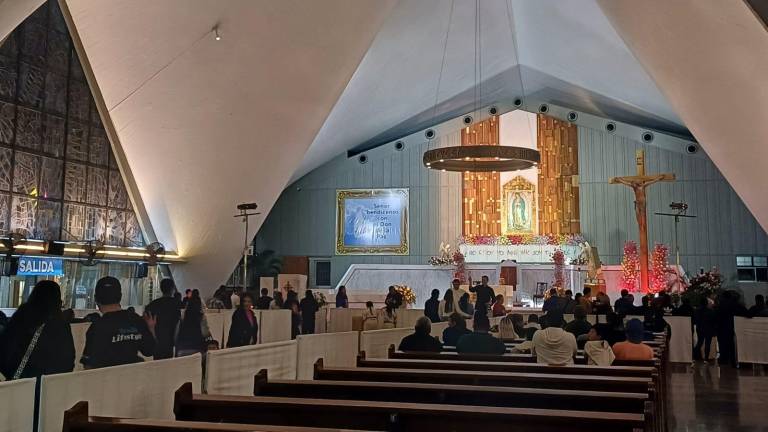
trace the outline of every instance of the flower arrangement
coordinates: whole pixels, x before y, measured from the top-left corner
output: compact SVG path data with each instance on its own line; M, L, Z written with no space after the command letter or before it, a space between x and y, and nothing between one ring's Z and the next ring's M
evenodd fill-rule
M624 243L622 262L621 261L622 272L620 282L620 288L633 292L638 290L639 266L639 260L637 244L633 241L628 241Z
M322 292L315 291L314 290L313 295L318 304L318 307L322 308L328 304L327 300L325 296Z
M559 249L554 252L552 257L554 264L554 279L552 287L557 289L558 291L563 289L565 284L565 256L562 250Z
M652 252L651 257L648 292L652 293L656 293L666 289L667 287L668 259L668 255L669 251L667 246L663 244L656 244Z
M724 279L718 269L713 267L710 271L704 273L700 273L690 278L689 284L686 290L681 294L681 298L688 298L692 307L696 307L703 306L707 298L714 294L718 293L722 288Z
M410 287L402 285L395 285L395 291L402 295L403 301L406 305L413 305L416 301L416 297L414 293Z
M434 266L442 266L453 265L455 269L454 274L454 278L459 279L463 284L466 280L466 272L465 257L458 249L452 252L451 251L451 246L448 244L441 243L440 248L440 255L431 257L429 258L428 263Z
M577 246L582 244L586 241L581 234L548 234L544 235L524 234L515 234L511 235L491 236L468 235L459 237L458 244L479 245L560 245Z

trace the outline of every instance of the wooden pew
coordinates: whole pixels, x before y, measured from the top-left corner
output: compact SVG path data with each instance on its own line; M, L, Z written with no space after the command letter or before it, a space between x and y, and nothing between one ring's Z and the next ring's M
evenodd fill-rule
M352 427L370 430L410 431L443 430L476 432L480 430L493 430L503 427L512 428L517 432L593 432L597 431L636 432L651 430L643 414L496 407L352 400L273 397L248 397L192 394L191 382L178 389L175 398L176 420L239 423L263 423L279 425L329 427Z
M88 413L88 402L79 402L64 414L63 432L177 432L234 432L340 432L340 429L336 429L301 427L293 427L266 425L177 421L152 419L132 419L108 417L91 417Z
M546 373L570 375L589 375L627 377L642 377L658 379L658 370L651 366L640 367L636 366L611 366L605 367L590 365L556 366L534 363L497 362L489 361L457 361L426 359L366 359L363 351L357 358L357 367L390 368L424 369L469 370L496 372Z
M628 377L610 377L590 375L565 375L550 373L520 373L453 370L374 368L349 368L323 367L321 358L315 363L314 379L321 380L388 382L409 383L413 382L443 384L518 387L533 387L545 389L577 389L597 391L648 393L655 399L655 387L652 378Z
M601 392L577 390L553 390L536 388L431 384L416 383L368 382L350 381L268 380L268 370L264 369L254 376L254 396L266 396L304 398L346 399L357 400L462 405L547 409L554 407L571 410L609 412L642 413L650 418L653 414L653 405L648 394L640 393Z

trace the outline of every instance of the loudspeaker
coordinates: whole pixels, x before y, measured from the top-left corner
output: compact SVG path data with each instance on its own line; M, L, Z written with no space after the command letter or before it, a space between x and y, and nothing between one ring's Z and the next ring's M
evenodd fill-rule
M498 111L497 107L490 107L488 111L490 115L495 115L499 112Z
M2 259L2 263L0 265L0 273L4 276L14 276L18 274L19 259L16 257L9 257L11 258L5 257L7 258Z
M515 107L519 107L523 105L523 100L519 98L516 98L513 102L513 103Z
M698 146L695 144L689 144L686 148L687 153L692 154L694 154L698 152Z
M428 139L430 139L434 138L435 134L434 130L430 129L429 129L425 131L425 137Z
M64 251L65 245L66 244L53 241L49 241L47 244L46 249L46 254L60 256L64 255Z
M473 120L472 116L468 115L463 118L463 123L466 125L470 125L473 121Z
M364 164L367 163L368 159L368 157L364 154L363 154L358 157L358 160L360 164Z
M541 104L539 108L539 112L542 113L547 113L549 109L547 104Z
M568 113L567 116L568 121L573 122L575 122L578 118L578 113L572 111Z
M641 138L643 142L648 143L652 142L654 140L654 136L653 133L647 131L642 133Z
M610 122L605 125L605 130L610 133L613 133L616 129L617 127L615 123L611 122Z
M404 143L401 141L397 141L394 146L396 151L402 151L404 148Z
M138 263L140 264L136 264L135 273L134 279L135 278L146 278L148 275L148 264L146 263Z

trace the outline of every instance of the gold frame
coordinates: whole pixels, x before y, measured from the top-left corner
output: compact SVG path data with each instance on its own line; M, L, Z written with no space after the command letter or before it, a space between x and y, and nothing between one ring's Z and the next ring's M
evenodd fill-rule
M359 189L337 190L336 193L337 207L336 216L336 240L335 255L409 255L409 249L408 216L409 210L409 190L401 188L393 188L391 189ZM392 195L401 195L404 201L400 223L400 244L391 246L378 247L356 246L348 246L344 243L345 221L344 213L345 211L345 203L347 198L370 198L382 196L390 196Z
M504 184L502 188L502 235L529 234L536 234L538 226L537 198L535 185L523 177L518 175L513 178ZM531 230L527 231L515 231L510 229L507 225L509 204L507 201L508 193L516 191L530 192L532 197L531 214Z

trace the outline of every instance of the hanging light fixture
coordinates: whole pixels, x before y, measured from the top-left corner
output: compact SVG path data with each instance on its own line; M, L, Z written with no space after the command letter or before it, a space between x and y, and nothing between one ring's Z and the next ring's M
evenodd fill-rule
M502 172L522 170L537 166L540 160L539 150L522 147L481 144L473 145L444 147L426 151L423 156L423 165L429 169L438 169L442 171L463 172L467 174L474 172ZM475 111L475 118L480 118L477 115L482 102L482 71L480 13L480 1L476 0L475 17ZM432 118L436 118L439 90L446 57L448 35L450 31L451 17L453 10L453 1L444 43L443 61L438 79ZM477 135L477 131L472 130L473 134Z

